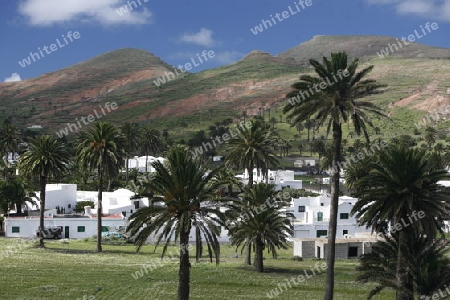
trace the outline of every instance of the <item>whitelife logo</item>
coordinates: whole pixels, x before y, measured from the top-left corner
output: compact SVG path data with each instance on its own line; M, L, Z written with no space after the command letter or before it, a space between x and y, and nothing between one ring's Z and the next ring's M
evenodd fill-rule
M192 64L189 62L183 65L179 64L177 68L174 68L175 73L173 72L165 72L165 75L154 80L153 83L158 87L167 82L169 82L176 79L176 77L182 75L178 73L178 70L182 73L189 71L194 67L200 66L204 62L208 61L208 58L211 59L215 57L215 54L213 50L204 50L201 55L198 53L196 53L199 64L195 63L197 62L195 58L191 58L191 60ZM200 58L203 57L204 61ZM184 66L185 70L182 70Z
M31 65L32 61L35 62L39 60L45 56L43 52L43 49L47 55L48 55L64 47L69 44L68 39L71 42L80 38L81 37L80 32L76 31L72 33L72 31L69 31L65 37L64 33L62 36L65 43L65 44L61 43L61 42L58 37L56 40L56 44L54 43L49 46L45 45L42 50L39 46L38 48L38 52L40 53L36 53L30 52L29 56L21 61L18 62L21 67L24 68L27 66Z
M82 116L79 121L77 117L76 119L76 123L67 123L66 127L56 132L57 135L60 139L61 137L69 135L69 129L71 133L76 132L82 128L84 126L80 123L83 122L84 125L88 125L90 123L94 122L95 120L100 118L113 110L117 109L118 107L117 103L113 102L112 103L108 102L106 102L104 106L104 108L100 105L102 115L101 113L100 115L95 108L92 115L91 114L86 117Z
M389 44L384 50L383 48L380 52L376 52L379 57L379 58L383 58L399 50L399 47L403 49L403 46L401 42L401 40L405 46L409 45L411 43L416 41L416 37L418 40L427 35L427 33L424 28L420 25L421 30L423 34L424 35L420 35L420 33L416 30L414 30L414 34L412 34L408 35L408 41L410 42L407 42L405 37L402 37L400 41L397 37L396 41L397 39L397 44ZM427 28L428 33L432 33L431 28L433 31L438 29L439 27L437 23L435 22L432 23L428 22L425 25L426 30Z
M253 34L256 35L263 32L266 28L266 30L273 26L277 24L277 22L275 18L280 22L281 22L286 19L297 14L308 7L312 5L312 0L300 0L297 2L299 3L295 2L294 3L296 10L294 8L293 10L291 6L288 6L289 11L284 11L280 14L281 13L276 13L274 18L272 14L271 16L270 14L270 20L265 20L263 19L259 25L254 27L250 29Z

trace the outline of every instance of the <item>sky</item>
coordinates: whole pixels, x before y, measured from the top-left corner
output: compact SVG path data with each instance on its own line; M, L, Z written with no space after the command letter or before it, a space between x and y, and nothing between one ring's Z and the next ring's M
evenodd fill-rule
M9 82L29 79L73 65L107 52L123 48L136 48L149 51L171 65L183 65L193 59L198 63L190 72L196 72L236 62L254 49L276 55L309 40L316 35L381 35L399 38L408 36L428 22L436 22L439 28L422 37L418 42L427 45L450 48L450 0L238 0L219 1L203 0L158 0L0 0L0 82ZM205 52L214 51L214 57L199 62L197 55Z

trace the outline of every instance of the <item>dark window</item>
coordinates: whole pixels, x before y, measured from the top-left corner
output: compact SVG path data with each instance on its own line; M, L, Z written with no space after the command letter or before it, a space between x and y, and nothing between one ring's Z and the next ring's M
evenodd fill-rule
M340 219L349 219L349 213L340 213Z
M317 230L317 233L316 233L318 238L322 236L327 236L327 230Z
M109 232L109 230L107 226L102 226L102 232Z
M298 208L298 212L305 212L305 206L299 206Z
M348 234L348 230L343 230L343 235Z
M85 232L85 226L78 226L77 228L77 232Z
M349 247L348 250L348 257L357 257L358 255L358 247Z
M317 221L323 221L323 213L322 212L318 212L317 215Z
M12 233L20 233L20 227L16 226L13 226L12 229Z

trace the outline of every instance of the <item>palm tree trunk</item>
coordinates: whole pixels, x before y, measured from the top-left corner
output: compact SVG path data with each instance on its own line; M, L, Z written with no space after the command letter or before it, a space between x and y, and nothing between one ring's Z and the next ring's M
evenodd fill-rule
M411 287L410 277L407 271L406 261L402 251L408 246L405 244L407 237L407 231L402 229L399 233L399 245L397 259L397 263L396 276L399 289L396 293L396 300L413 300L412 285Z
M102 188L103 174L101 164L100 164L98 168L98 198L97 219L98 220L97 227L97 252L102 252L102 200Z
M126 184L128 184L129 172L129 156L127 152L126 159Z
M44 247L44 231L43 233L44 227L44 221L45 201L46 179L46 176L40 176L40 211L39 240L39 247Z
M148 154L149 153L145 152L146 154L146 158L145 163L146 161L145 166L145 173L149 172L148 171L148 166L147 168L148 160Z
M178 300L188 300L190 292L190 274L189 251L188 245L189 241L189 231L182 232L180 236L180 258L179 277Z
M252 265L251 260L251 250L252 246L250 241L249 243L246 247L246 258L245 263L248 265Z
M255 247L256 245L255 260L255 267L258 272L264 272L263 259L263 251L264 245L259 236L256 240Z
M249 167L247 170L249 176L248 181L248 186L251 188L253 184L253 168L250 169Z
M332 300L334 292L334 275L335 253L336 232L337 226L338 203L339 193L340 164L338 164L341 160L340 154L341 152L342 130L341 125L335 122L333 124L333 151L331 187L331 195L330 218L328 234L327 257L327 269L326 276L324 300Z

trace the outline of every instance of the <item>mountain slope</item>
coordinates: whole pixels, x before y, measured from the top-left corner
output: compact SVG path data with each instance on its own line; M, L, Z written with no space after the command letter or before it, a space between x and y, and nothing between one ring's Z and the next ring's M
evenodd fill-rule
M310 40L276 56L260 51L253 51L239 61L233 64L196 73L185 73L159 86L154 83L155 79L174 69L149 52L130 48L113 51L64 69L21 82L0 84L0 120L10 117L16 125L23 128L35 124L43 125L48 134L67 123L74 123L76 119L91 114L106 102L116 102L119 109L101 118L119 124L124 122L151 123L159 129L171 129L174 137L185 137L199 129L205 129L212 123L228 118L237 119L243 114L254 115L267 111L268 117L285 121L281 112L285 101L284 97L291 89L291 85L303 74L309 74L313 71L307 62L308 58L318 58L332 52L345 50L352 56L362 57L361 68L373 63L375 67L369 77L389 85L384 94L369 98L383 107L390 116L400 122L373 121L385 131L413 132L415 120L428 111L450 104L450 50L416 44L412 44L382 59L376 54L383 46L397 41L393 38L373 36L317 36ZM286 123L286 128L281 126L281 135L292 136Z

